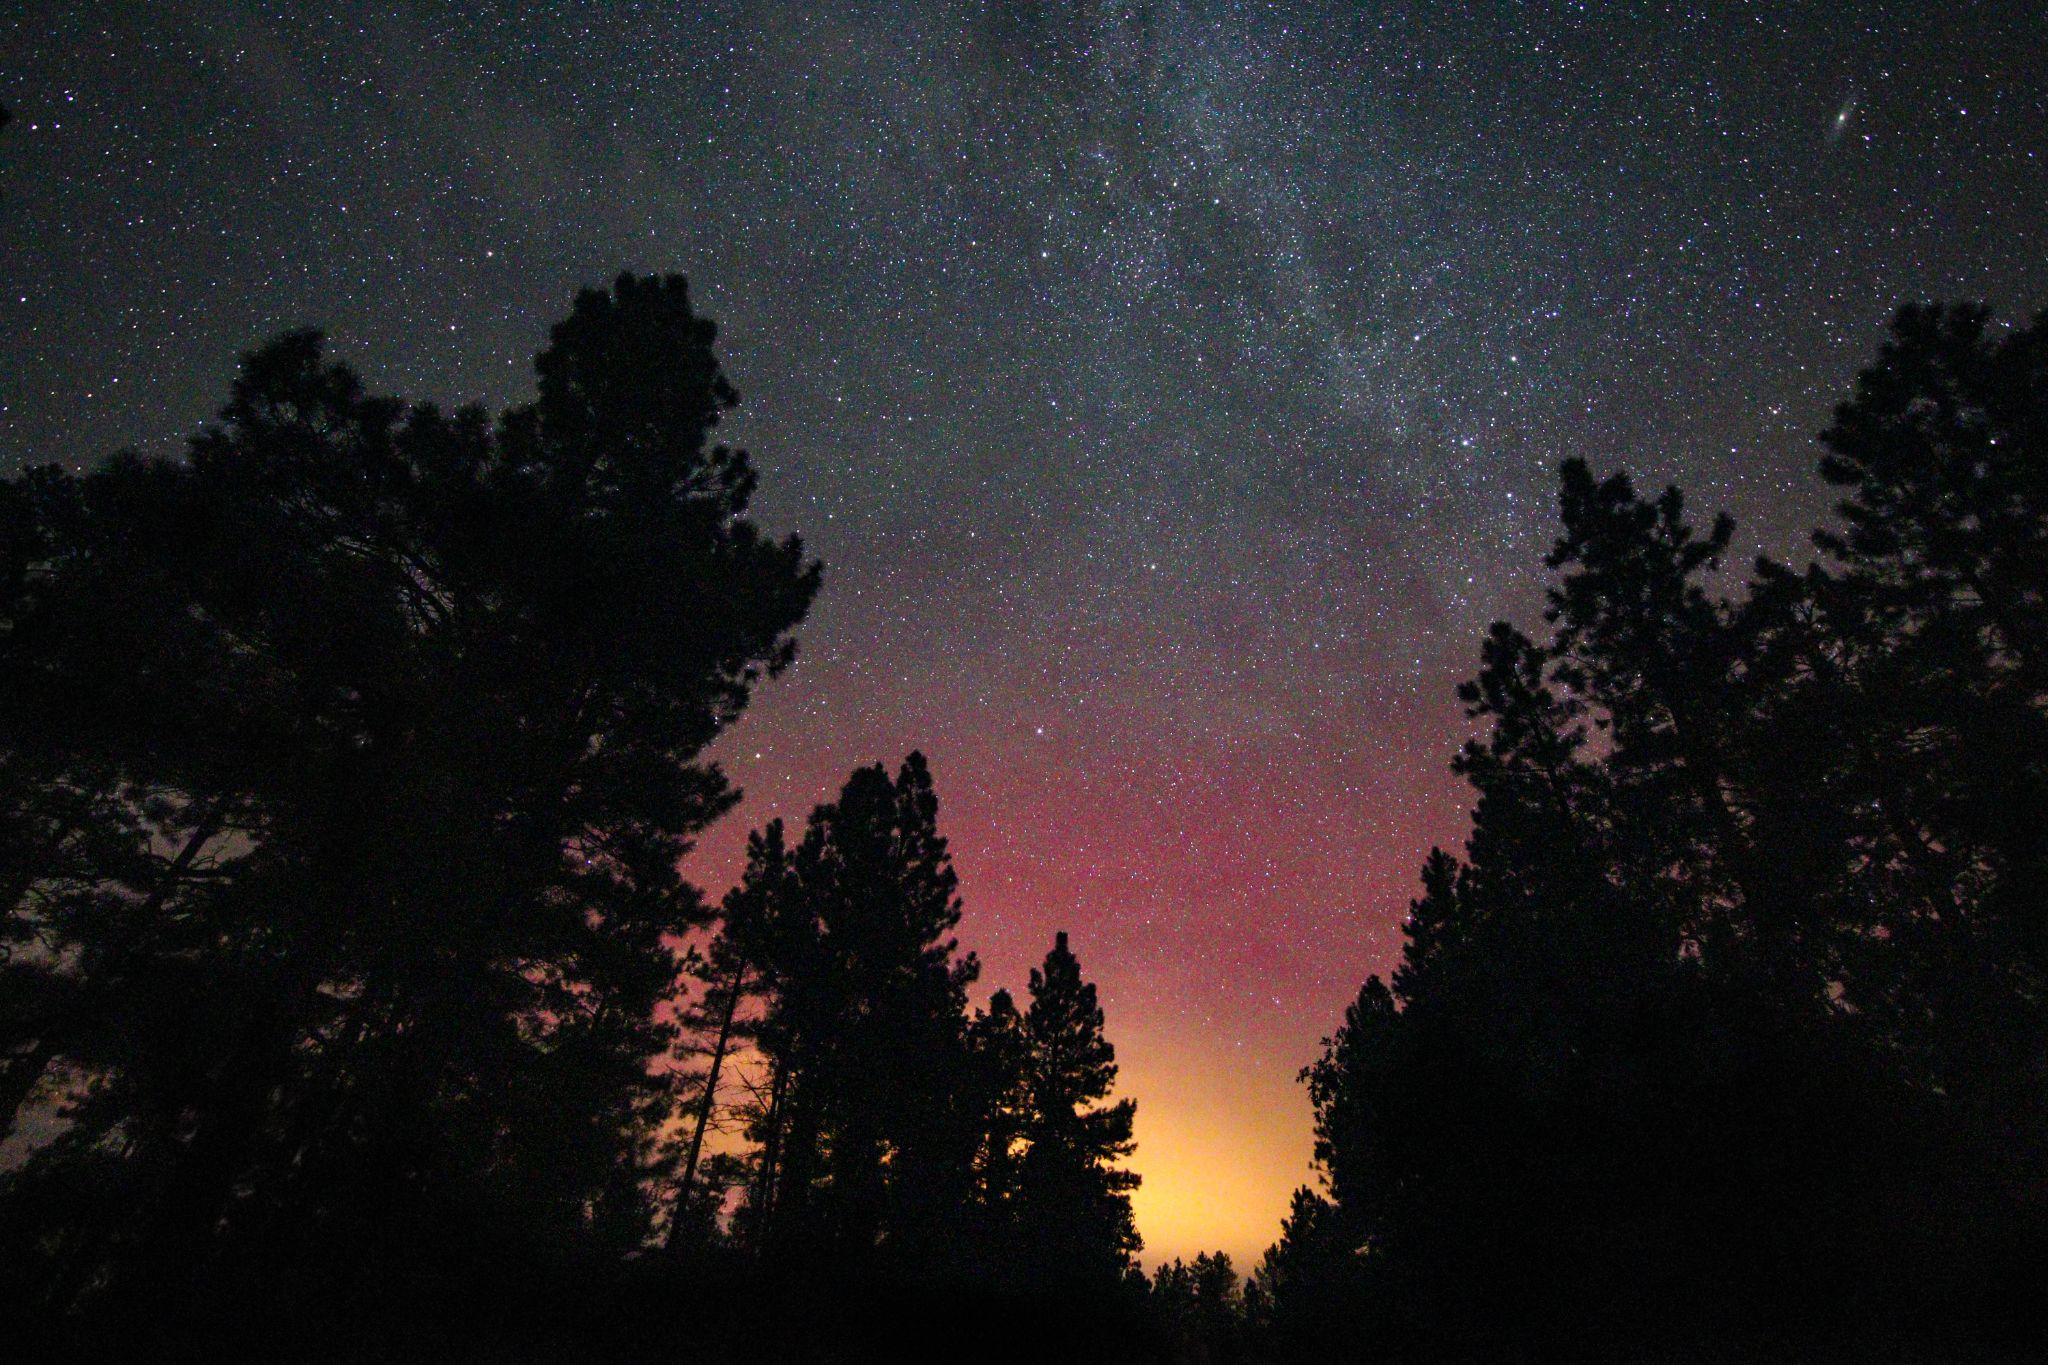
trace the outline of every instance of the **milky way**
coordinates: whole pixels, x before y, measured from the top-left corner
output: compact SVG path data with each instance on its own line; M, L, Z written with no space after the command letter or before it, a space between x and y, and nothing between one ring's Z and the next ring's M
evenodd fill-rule
M1243 1261L1271 1238L1289 1189L1307 1178L1307 1106L1292 1079L1366 973L1390 966L1420 856L1463 835L1460 793L1444 765L1468 729L1451 693L1489 619L1538 612L1556 461L1575 453L1736 513L1749 546L1790 554L1823 508L1810 439L1903 299L1975 296L2012 315L2048 306L2048 20L2037 0L1976 4L1373 5L260 4L34 5L0 29L0 96L17 115L0 142L0 464L88 463L124 445L169 452L223 398L236 354L283 327L317 323L374 387L444 403L525 398L531 356L576 289L625 269L687 272L745 401L730 429L762 469L761 520L805 535L830 575L794 668L719 749L748 798L691 868L714 889L730 877L744 828L823 800L854 764L930 754L987 983L1017 983L1063 927L1101 989L1138 1111L1148 1259L1221 1244Z

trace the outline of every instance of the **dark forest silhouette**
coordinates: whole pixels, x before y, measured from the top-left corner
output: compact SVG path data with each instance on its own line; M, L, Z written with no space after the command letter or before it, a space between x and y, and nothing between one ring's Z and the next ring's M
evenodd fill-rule
M820 566L749 522L750 461L712 437L736 399L681 278L624 278L580 296L538 360L538 400L494 419L372 396L306 332L247 356L226 409L178 461L120 456L88 475L42 467L0 484L0 1114L16 1156L0 1173L0 1302L22 1350L85 1358L205 1350L283 1358L861 1359L915 1355L1194 1361L1936 1358L2023 1352L2042 1334L2048 1215L2048 322L2001 332L1976 308L1909 308L1823 439L1842 518L1805 572L1763 561L1739 596L1715 595L1733 527L1567 462L1545 643L1497 624L1462 695L1484 732L1455 761L1478 798L1464 855L1432 854L1392 981L1370 980L1304 1078L1315 1107L1318 1175L1249 1281L1219 1253L1138 1273L1132 1101L1118 1100L1104 1014L1064 933L1026 984L969 1008L980 966L954 939L962 908L925 759L858 769L800 831L756 830L741 881L714 907L677 872L694 839L738 798L705 749L792 658Z
M2048 318L2001 335L1978 308L1908 308L1824 436L1823 478L1842 493L1840 529L1815 536L1826 561L1801 573L1765 560L1739 598L1710 592L1733 526L1692 527L1677 489L1652 498L1567 461L1544 644L1496 624L1462 698L1488 731L1456 760L1478 799L1464 858L1431 855L1392 982L1369 980L1305 1078L1315 1105L1320 1194L1304 1190L1259 1274L1263 1317L1282 1358L1403 1360L1638 1359L1653 1350L1768 1359L1944 1359L2038 1346L2048 1322L2048 916Z

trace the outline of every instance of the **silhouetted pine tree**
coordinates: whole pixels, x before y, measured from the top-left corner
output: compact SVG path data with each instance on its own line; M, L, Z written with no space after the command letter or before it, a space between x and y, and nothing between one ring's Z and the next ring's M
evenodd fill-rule
M1362 1273L1360 1231L1348 1236L1338 1226L1338 1207L1306 1186L1295 1189L1277 1241L1266 1250L1247 1288L1246 1331L1259 1354L1280 1361L1317 1362L1348 1358L1358 1353L1357 1327L1371 1316L1363 1299L1372 1282Z
M1497 624L1462 699L1489 730L1456 760L1478 797L1463 860L1432 853L1392 990L1370 981L1308 1079L1327 1201L1305 1190L1260 1275L1270 1344L1303 1359L1346 1359L1366 1347L1392 1359L1568 1358L1771 1342L1794 1351L1880 1341L2017 1342L2041 1322L2012 1266L2048 1249L2048 1034L2039 946L2044 867L2039 811L2048 781L2048 683L2038 669L2048 615L2048 321L1997 336L1978 309L1909 309L1827 434L1823 474L1847 493L1843 530L1816 535L1833 568L1762 565L1745 597L1709 593L1731 527L1696 534L1674 489L1653 499L1566 462L1545 645Z
M976 1197L995 1227L1008 1230L1017 1216L1020 1164L1032 1116L1031 1047L1024 1016L1018 1012L1009 990L995 990L986 1008L977 1012L969 1026L975 1105L981 1116L981 1132L975 1158Z
M975 1136L961 1081L969 1074L965 993L979 966L950 936L961 914L954 871L936 823L938 805L925 759L912 753L893 781L880 765L856 770L834 803L816 808L792 857L784 894L773 911L767 970L774 994L759 1037L772 1069L772 1096L760 1127L765 1185L754 1193L749 1217L767 1245L795 1255L827 1251L856 1265L869 1259L888 1233L891 1259L907 1264L936 1253L970 1197Z
M58 1307L144 1294L167 1306L273 1283L247 1302L283 1312L293 1296L433 1262L461 1274L482 1245L640 1242L665 1179L652 1157L671 1100L647 1066L671 1041L655 1010L675 987L674 941L706 918L675 866L696 833L737 798L701 749L739 715L755 682L785 665L819 575L795 540L769 541L744 518L755 480L745 455L708 441L734 397L681 279L621 277L610 291L585 291L538 359L539 399L495 421L371 396L305 332L248 356L228 406L182 461L119 458L84 478L44 469L0 485L0 875L9 939L45 945L8 961L4 1113L56 1104L62 1130L5 1182L6 1270L17 1292Z
M1164 1330L1170 1359L1178 1365L1228 1365L1245 1357L1246 1329L1243 1287L1227 1252L1199 1253L1190 1264L1177 1259L1158 1268L1150 1285L1150 1309Z
M1063 931L1039 968L1032 970L1029 981L1030 1004L1024 1016L1024 1036L1029 1048L1030 1111L1023 1135L1026 1147L1017 1175L1020 1249L1034 1280L1106 1287L1118 1283L1140 1246L1128 1197L1140 1178L1117 1164L1133 1152L1134 1099L1103 1104L1114 1087L1117 1069L1094 985L1085 981Z
M755 1019L749 1016L748 1001L765 995L773 949L768 937L775 903L787 898L790 861L781 820L777 820L749 836L746 868L741 881L722 901L720 929L691 970L703 989L679 1017L688 1050L706 1058L702 1073L683 1073L698 1087L690 1103L666 1242L671 1251L708 1239L714 1231L725 1188L699 1189L698 1173L706 1151L705 1143L721 1116L721 1084L731 1088L728 1066L736 1050L756 1036Z

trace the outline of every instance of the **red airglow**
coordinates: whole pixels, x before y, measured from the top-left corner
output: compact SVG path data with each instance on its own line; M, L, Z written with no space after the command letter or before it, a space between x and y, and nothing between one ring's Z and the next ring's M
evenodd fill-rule
M1097 984L1121 1067L1120 1092L1138 1100L1136 1169L1145 1179L1134 1200L1148 1264L1222 1248L1246 1271L1275 1237L1293 1188L1310 1181L1310 1107L1296 1078L1367 974L1392 967L1417 870L1430 845L1462 837L1461 789L1428 743L1361 718L1355 735L1317 735L1313 742L1212 744L1171 736L1037 735L1035 726L977 728L964 718L921 726L806 723L798 687L775 683L722 749L746 801L708 836L686 871L715 894L737 874L744 833L778 815L795 827L862 762L894 764L915 747L931 761L965 907L958 937L984 964L976 1000L1000 985L1020 992L1058 930L1067 930L1087 976ZM1453 701L1419 731L1459 724ZM1102 757L1109 739L1125 740L1113 762Z

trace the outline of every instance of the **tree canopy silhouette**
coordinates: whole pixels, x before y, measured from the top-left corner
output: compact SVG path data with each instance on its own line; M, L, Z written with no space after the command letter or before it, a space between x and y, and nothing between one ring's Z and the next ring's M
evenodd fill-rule
M0 865L5 894L4 1120L55 1107L59 1131L5 1180L6 1270L13 1292L55 1306L147 1294L164 1301L279 1274L401 1275L434 1245L473 1257L477 1240L511 1235L638 1245L650 1215L653 1140L670 1102L647 1068L670 1040L655 1008L676 990L679 939L708 916L676 865L696 834L737 799L703 748L739 716L755 683L785 667L820 573L796 539L770 540L745 517L756 479L745 454L710 439L735 398L682 278L623 276L608 290L582 292L538 359L539 397L497 419L373 396L306 331L249 354L220 417L179 461L122 456L84 477L45 467L0 484Z
M2048 1248L2048 994L2042 955L2043 798L2048 795L2048 498L2048 318L2000 334L1980 308L1908 308L1826 433L1822 475L1845 493L1839 527L1815 535L1826 561L1802 572L1760 561L1746 595L1714 593L1732 524L1695 529L1675 488L1651 499L1575 460L1564 464L1546 644L1496 624L1461 698L1487 729L1455 762L1478 796L1463 858L1432 852L1392 986L1371 979L1305 1076L1314 1106L1321 1195L1304 1189L1259 1276L1275 1348L1293 1358L1574 1358L1643 1348L1806 1352L1967 1340L2008 1349L2043 1326L2026 1271Z
M892 1259L916 1258L931 1253L936 1230L966 1198L972 1131L957 1107L966 1061L966 990L980 970L973 955L960 956L951 934L960 917L957 881L937 820L938 803L924 757L912 753L893 780L880 765L855 770L835 802L817 808L787 859L750 874L770 898L762 917L763 969L771 1000L757 1036L773 1072L758 1129L764 1156L746 1216L764 1245L783 1253L867 1260L887 1237Z
M1103 1033L1104 1017L1094 985L1085 981L1064 932L1059 932L1042 965L1029 973L1030 1004L1023 1017L1029 1109L1020 1130L1025 1149L1015 1177L1020 1237L1040 1279L1106 1285L1119 1281L1141 1246L1128 1197L1140 1178L1116 1164L1132 1154L1136 1101L1126 1098L1105 1105L1116 1080L1115 1050Z

